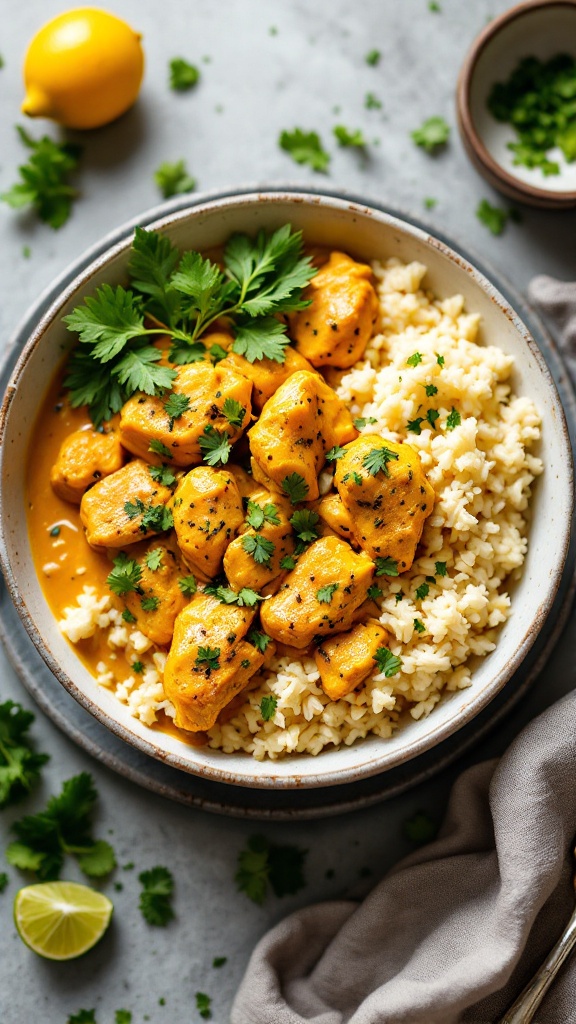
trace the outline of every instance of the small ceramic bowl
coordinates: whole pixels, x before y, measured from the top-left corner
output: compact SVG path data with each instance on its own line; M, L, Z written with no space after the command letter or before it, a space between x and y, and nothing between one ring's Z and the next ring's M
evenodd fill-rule
M480 343L494 343L515 358L512 384L516 393L533 399L542 416L543 429L538 451L546 470L536 482L532 499L528 551L521 578L512 588L512 614L499 633L496 650L473 666L472 686L445 695L429 717L409 721L387 740L372 736L350 746L326 750L318 756L293 755L274 762L258 762L245 753L228 754L191 745L178 736L148 728L91 675L61 633L44 596L34 567L26 525L26 457L45 390L71 340L61 320L85 296L106 281L113 285L125 281L132 230L115 233L107 249L75 275L65 275L60 293L41 319L22 352L9 382L0 417L0 560L13 601L30 636L46 663L68 692L110 730L142 752L188 772L223 783L272 789L318 787L347 783L391 769L435 747L481 712L514 674L535 641L550 612L561 579L570 536L573 498L572 454L564 415L556 388L539 349L521 320L494 286L462 256L424 230L372 206L363 205L348 198L296 192L268 191L236 194L165 213L148 226L164 233L179 247L205 250L222 245L234 231L253 233L290 223L312 242L351 252L367 260L397 257L406 262L416 260L428 266L426 284L440 299L461 293L468 309L481 315Z
M559 149L550 152L560 166L560 174L545 177L540 168L531 169L513 164L514 155L507 145L517 140L517 134L511 125L497 121L487 108L487 100L493 85L507 80L522 58L533 56L545 61L563 52L576 58L576 0L528 0L515 6L489 23L474 43L466 58L460 74L457 89L457 111L459 127L465 147L473 163L490 184L514 200L542 208L559 209L576 206L576 161L568 164Z

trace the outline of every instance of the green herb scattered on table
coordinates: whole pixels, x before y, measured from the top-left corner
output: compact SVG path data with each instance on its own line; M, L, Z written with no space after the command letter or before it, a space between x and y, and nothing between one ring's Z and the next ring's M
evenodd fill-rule
M163 162L154 173L154 181L158 186L164 198L169 198L175 195L188 193L194 191L197 183L195 179L189 175L184 159L174 162Z
M49 760L49 755L35 752L31 745L28 731L34 719L34 714L26 710L19 704L10 699L0 705L0 808L16 802L30 791L39 778L42 766Z
M164 927L175 917L172 902L174 887L174 880L172 874L166 867L158 866L139 874L138 878L143 888L140 895L139 908L144 918L150 925Z
M8 884L9 880L8 876L6 872L0 872L0 893L4 892Z
M76 1014L72 1014L68 1017L67 1024L97 1024L95 1016L95 1009L85 1010L87 1009L80 1009Z
M491 233L497 236L502 234L509 218L509 212L501 207L493 206L487 199L482 199L479 204L476 210L476 215L479 221L485 225Z
M41 881L56 880L59 876L67 854L75 856L82 871L90 877L101 877L108 874L116 864L114 852L110 844L103 840L93 840L91 832L91 816L98 796L91 775L84 772L64 782L60 795L51 798L43 812L21 818L12 825L12 829L18 837L18 841L11 843L6 850L6 858L10 864L21 869L34 872Z
M425 197L423 201L424 206L427 210L431 210L435 208L438 202L438 200L432 197Z
M366 64L370 66L376 66L379 64L382 55L380 51L376 49L372 49L366 54L365 59Z
M522 59L507 80L494 84L488 98L488 109L499 122L511 124L517 133L518 141L509 143L508 147L514 155L513 165L540 169L544 176L557 175L561 171L558 162L549 155L552 149L559 148L569 164L576 159L576 60L568 54L559 54L548 61L542 61L533 56Z
M200 73L198 68L182 58L173 58L169 64L169 84L171 89L175 91L186 91L196 85L200 77Z
M364 104L365 109L369 110L382 109L382 103L374 93L368 92L365 97Z
M46 136L35 141L21 126L16 126L21 141L31 152L28 162L18 168L22 180L0 195L0 199L16 209L32 206L41 220L55 229L60 228L69 218L73 202L78 196L77 190L69 184L69 176L77 167L82 150L79 146L69 143L58 143Z
M319 134L314 131L305 131L300 128L295 128L290 131L282 131L279 138L279 144L282 149L289 154L296 163L309 165L316 172L326 172L330 162L330 154L324 150Z
M276 845L262 836L257 835L249 838L245 849L240 852L235 880L239 891L243 892L256 903L261 905L265 900L269 886L277 897L295 894L306 885L303 872L307 851L292 845Z
M243 234L232 234L223 253L224 269L193 251L181 253L164 235L136 228L129 265L130 287L104 285L63 319L69 331L79 334L79 343L69 361L65 386L69 388L72 406L88 405L93 421L97 426L117 412L136 390L159 396L170 390L177 371L158 365L163 353L150 342L157 336L171 336L181 352L189 351L193 362L206 351L199 339L213 322L224 315L230 319L235 338L232 349L250 362L267 357L281 364L289 341L285 324L276 315L305 308L310 303L302 298L302 291L316 272L309 258L303 255L302 235L286 225L271 234L261 231L253 239ZM152 318L158 326L145 326L145 317Z
M212 964L212 968L219 968L226 964L228 958L224 956L214 957Z
M196 992L195 996L196 1002L196 1009L202 1019L211 1019L212 1015L211 1010L211 997L204 993L200 992Z
M433 153L447 143L450 135L450 128L445 119L439 116L433 116L428 119L418 128L411 132L411 139L419 146L423 148L429 153Z
M333 128L333 134L341 147L364 148L367 144L362 132L359 128L352 130L342 125L338 125Z
M131 1024L132 1020L132 1013L125 1009L119 1009L115 1011L115 1015L114 1024Z

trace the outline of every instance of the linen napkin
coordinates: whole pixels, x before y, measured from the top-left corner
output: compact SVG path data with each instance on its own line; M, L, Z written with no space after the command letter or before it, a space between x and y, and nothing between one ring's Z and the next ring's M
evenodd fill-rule
M464 772L455 783L439 838L395 866L362 902L329 901L295 912L266 934L255 949L233 1006L231 1024L496 1024L559 938L574 906L572 849L576 834L576 690L531 722L499 760L478 764ZM530 295L555 325L572 373L576 370L576 286L540 276L532 282ZM576 954L559 975L533 1020L539 1024L576 1024Z

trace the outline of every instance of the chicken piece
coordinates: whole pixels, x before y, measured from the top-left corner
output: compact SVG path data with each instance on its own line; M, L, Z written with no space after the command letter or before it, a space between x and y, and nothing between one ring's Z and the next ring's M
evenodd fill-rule
M85 491L97 481L117 471L123 466L125 459L118 435L114 432L103 433L95 430L87 429L75 431L67 436L60 447L57 459L50 471L50 482L55 493L64 500L79 505Z
M224 557L224 570L231 587L237 591L247 587L260 592L280 576L284 570L280 564L282 559L293 554L295 547L295 536L289 520L294 512L289 500L264 490L252 494L248 508L249 517L258 522L262 521L257 528L251 527L247 520L244 531L232 541L227 548ZM247 538L258 543L258 538L273 545L271 552L258 547L252 554L244 548L244 544Z
M345 447L345 455L337 461L334 481L352 522L354 535L359 545L373 558L390 558L398 563L398 571L402 573L411 567L426 519L433 510L435 494L423 471L418 453L409 444L390 442L375 434L364 434Z
M131 397L121 409L120 438L124 447L151 462L171 461L171 465L186 466L202 462L200 439L206 436L206 428L226 433L234 444L251 419L251 385L242 375L230 369L223 369L208 362L203 361L180 367L173 383L173 394L189 401L188 407L179 415L171 417L165 407L172 394L162 397L146 395L140 392ZM237 403L238 421L230 422L222 410L227 399ZM164 454L150 452L151 441L168 449Z
M255 611L235 605L227 605L199 591L176 619L173 638L164 672L164 692L176 709L175 723L178 727L192 731L206 730L213 726L219 713L263 664L264 654L245 639L255 617Z
M355 610L365 601L375 568L374 564L364 552L355 553L346 542L336 537L323 537L313 543L300 557L295 567L286 577L279 592L261 605L261 620L264 631L274 639L297 649L305 648L315 637L343 631L350 627Z
M230 367L247 378L253 383L252 404L256 410L261 411L267 401L292 374L298 371L305 370L312 373L316 372L310 362L292 347L288 346L285 351L285 361L281 363L268 358L261 359L251 363L242 356L231 351L221 363L221 367Z
M339 495L335 493L331 493L326 495L312 505L312 507L318 514L323 522L327 524L331 530L351 543L355 542L354 533L350 517Z
M241 497L233 476L225 469L217 470L207 466L199 466L187 473L180 481L174 495L173 506L174 526L179 546L186 564L204 581L213 578L220 570L225 550L244 520Z
M324 691L332 700L338 700L355 689L370 675L378 671L374 656L379 647L388 645L389 635L376 619L363 623L358 623L348 632L331 637L322 642L315 652L314 657L321 679L321 684Z
M142 460L134 460L97 483L84 494L80 506L80 517L85 528L87 541L94 548L120 548L171 528L173 518L166 505L173 496L170 489L154 481L150 473L150 466Z
M335 446L344 444L357 436L351 415L344 404L318 374L300 370L285 381L265 405L259 419L251 430L249 436L250 449L253 457L252 465L255 478L266 484L270 480L273 490L283 491L282 481L293 473L301 475L307 486L307 500L315 500L319 495L317 476L324 464L326 452Z
M166 538L153 539L137 550L132 548L130 555L137 560L142 570L138 591L131 591L123 597L128 609L135 618L139 629L151 640L158 645L167 646L172 638L176 616L187 605L188 599L179 587L178 580L187 575L187 571L181 562L180 555L173 534Z
M295 343L296 349L316 367L330 365L341 368L349 368L362 356L378 319L378 297L373 284L374 278L372 270L368 265L357 262L341 252L335 251L305 289L303 298L312 300L310 306L289 316L289 332Z
M259 482L255 480L253 476L241 467L235 464L230 463L226 465L226 469L233 477L236 483L242 499L250 499L254 493L261 491L261 486Z

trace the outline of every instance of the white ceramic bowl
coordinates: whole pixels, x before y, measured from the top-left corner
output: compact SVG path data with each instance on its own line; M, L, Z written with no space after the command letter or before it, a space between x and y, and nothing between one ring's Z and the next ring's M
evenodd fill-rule
M172 735L150 729L131 716L126 707L104 688L99 687L61 634L44 597L34 569L26 527L25 506L25 457L36 415L46 387L71 340L62 323L62 317L103 282L118 283L124 280L130 241L115 243L66 286L42 319L22 353L7 390L0 419L0 477L1 561L10 592L28 633L52 671L75 698L112 731L142 751L173 766L218 781L253 787L290 788L336 785L385 771L434 747L477 715L506 684L533 644L551 608L560 581L569 541L573 498L572 457L563 411L553 380L536 345L522 322L490 282L462 257L424 231L377 210L344 199L299 193L268 192L243 194L204 203L166 215L151 226L166 232L179 247L203 249L222 244L232 232L274 228L289 222L312 241L350 251L366 259L396 256L405 261L418 260L429 266L427 283L440 298L461 292L469 310L482 314L481 340L496 344L515 357L514 389L534 400L544 420L540 452L546 469L534 488L528 553L521 580L513 589L512 615L500 633L495 651L476 664L471 688L446 695L428 718L408 721L390 740L371 737L350 747L324 751L317 757L297 754L275 762L258 762L246 754L230 755L188 745Z

